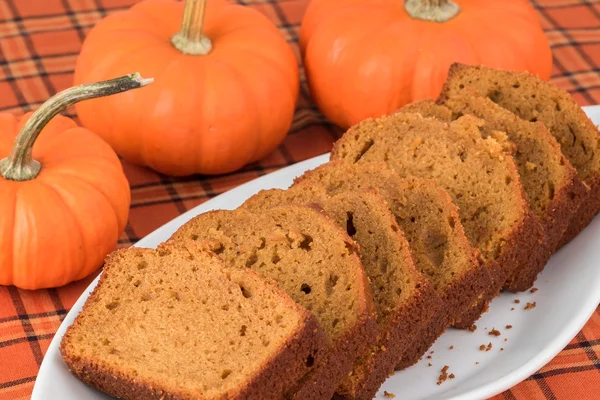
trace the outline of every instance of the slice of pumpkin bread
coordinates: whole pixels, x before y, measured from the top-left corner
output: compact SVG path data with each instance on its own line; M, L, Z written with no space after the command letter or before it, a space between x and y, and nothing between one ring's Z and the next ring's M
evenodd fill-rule
M381 385L393 371L422 325L423 321L431 320L441 308L442 302L429 281L417 271L406 240L383 198L373 189L353 191L341 191L336 195L328 196L323 187L316 185L297 185L286 190L276 189L261 191L249 199L240 207L258 212L283 204L310 204L321 208L359 244L362 263L369 278L376 309L379 332L376 344L366 350L355 363L353 370L336 391L337 398L356 399L372 399Z
M377 335L374 306L368 280L359 257L359 246L340 228L322 212L309 207L297 205L285 205L256 213L241 209L230 211L213 211L199 215L182 226L169 241L174 243L201 242L222 258L227 265L243 269L252 268L264 276L274 280L293 299L305 308L314 312L331 343L330 350L321 362L312 370L288 393L289 397L299 399L330 399L340 383L352 369L354 362L364 349L373 345Z
M498 105L470 88L460 91L441 101L453 111L455 118L461 115L470 114L485 120L485 124L481 132L483 137L493 136L497 130L504 132L515 147L514 158L532 211L537 215L545 232L547 243L547 251L539 253L541 258L519 270L505 283L505 289L513 291L523 291L530 288L554 251L558 248L561 238L566 230L570 221L577 209L578 203L587 192L584 185L577 176L577 172L562 153L556 140L541 122L530 122L522 119L508 110Z
M580 200L573 199L579 206L560 242L561 247L585 228L600 209L600 151L600 133L581 108L568 93L552 84L528 73L498 70L480 66L469 66L461 64L452 64L440 97L441 101L449 97L454 97L466 88L472 88L495 103L511 111L523 119L533 122L542 122L559 143L562 152L576 170L580 179L587 185L589 192Z
M469 316L470 320L464 320L464 313L471 308L485 292L492 282L487 270L478 260L478 251L471 247L461 225L458 212L449 195L432 181L416 178L403 179L384 164L371 163L357 164L350 164L339 161L332 161L304 174L296 179L292 189L300 186L323 187L330 196L347 191L356 191L368 188L376 188L385 200L407 240L417 268L433 285L443 303L442 307L431 320L423 321L419 333L411 340L411 344L397 364L397 368L401 369L414 364L444 331L449 324L471 326L475 317Z
M255 272L226 268L212 253L164 247L158 250L132 248L118 251L108 257L100 281L61 341L60 350L67 365L74 375L89 385L121 399L205 399L241 398L250 399L281 398L310 368L309 363L320 360L327 350L327 340L314 315L298 305L272 283L263 279Z
M533 215L525 198L520 179L514 160L505 151L502 144L490 137L482 139L480 130L485 122L472 116L464 116L449 124L433 118L425 118L418 114L400 112L389 116L365 120L349 129L334 145L331 155L332 159L353 163L384 162L393 170L404 176L414 176L433 179L448 192L459 209L460 219L471 244L479 249L492 278L492 284L479 303L463 316L462 321L475 320L487 307L487 303L499 293L507 279L511 277L517 267L537 258L540 246L529 246L532 234L539 240L543 232L539 223L534 225Z

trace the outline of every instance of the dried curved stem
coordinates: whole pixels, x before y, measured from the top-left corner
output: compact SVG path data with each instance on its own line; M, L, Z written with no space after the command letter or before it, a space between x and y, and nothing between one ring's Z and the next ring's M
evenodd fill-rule
M36 140L43 129L53 117L71 105L84 100L106 96L142 87L152 83L153 79L145 79L136 73L109 80L95 83L84 84L69 88L56 94L39 107L30 117L18 135L13 146L11 153L7 158L0 160L0 176L8 180L23 181L34 179L39 173L41 169L40 163L32 158L32 149Z

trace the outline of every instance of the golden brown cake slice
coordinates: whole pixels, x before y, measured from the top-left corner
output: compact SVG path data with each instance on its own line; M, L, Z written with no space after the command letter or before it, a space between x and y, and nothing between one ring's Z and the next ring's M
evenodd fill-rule
M533 122L542 122L559 143L562 152L576 170L580 179L588 186L589 191L579 203L579 206L560 242L561 247L586 227L600 209L600 151L600 134L597 128L568 93L552 84L528 73L498 70L480 66L469 66L461 64L452 64L447 80L440 96L441 102L448 97L455 97L467 87L474 89L495 103L511 111L523 119Z
M540 253L540 258L517 271L505 284L505 289L513 291L523 291L529 289L534 283L538 274L542 270L551 254L557 249L561 239L576 211L579 201L587 192L585 186L579 179L575 170L560 150L560 146L541 122L530 122L522 119L508 110L501 107L470 88L468 88L443 99L444 108L451 109L455 118L469 113L486 121L481 132L483 137L493 136L499 131L505 132L515 149L514 156L528 201L532 210L540 220L547 239L547 251Z
M348 191L356 191L375 187L385 200L407 240L414 260L418 270L431 282L443 303L442 309L437 312L431 320L423 322L417 335L412 339L408 349L397 364L397 369L405 368L415 363L443 332L448 325L471 326L473 321L463 319L465 313L485 292L492 282L486 269L477 259L478 252L471 247L466 237L459 219L458 212L449 195L432 181L418 178L402 179L399 175L382 164L371 163L357 164L350 164L339 161L333 161L306 173L297 179L292 188L301 187L321 187L331 196Z
M258 213L240 209L229 211L220 210L204 213L194 218L181 227L168 242L175 244L179 243L198 242L210 249L221 257L227 265L242 269L250 268L275 281L295 301L307 309L313 311L331 343L330 350L319 364L312 370L288 393L289 397L299 399L330 399L339 384L352 369L354 362L364 349L373 345L377 335L376 314L368 280L359 257L359 246L324 213L309 207L297 205L283 205Z
M460 219L471 244L479 249L492 278L492 285L477 306L463 315L462 321L475 320L487 307L487 303L499 293L507 279L522 265L537 259L541 246L530 246L532 236L542 243L543 231L533 216L525 197L515 162L505 151L502 144L490 137L483 139L479 133L484 121L471 116L464 116L449 124L433 118L425 118L418 114L400 112L389 116L366 120L349 129L335 144L330 158L353 164L383 162L403 176L414 176L433 179L448 192L459 209Z
M356 399L371 399L388 376L392 373L425 321L429 321L441 310L442 302L429 281L417 271L412 259L408 244L383 198L374 189L343 191L329 197L321 185L297 185L286 190L277 189L264 190L247 200L241 207L258 213L283 204L307 204L321 208L358 243L362 262L368 276L377 312L377 321L379 332L376 344L366 349L355 363L352 371L336 391L337 398Z
M193 250L163 248L157 250L133 248L117 251L108 257L101 279L61 342L60 350L70 370L82 381L113 396L124 399L205 399L241 398L250 399L279 398L326 353L327 341L313 314L299 306L271 282L266 281L253 271L227 268L212 253Z

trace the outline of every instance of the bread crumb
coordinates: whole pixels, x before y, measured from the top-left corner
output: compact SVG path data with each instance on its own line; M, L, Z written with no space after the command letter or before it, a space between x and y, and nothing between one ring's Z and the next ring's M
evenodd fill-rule
M454 349L454 347L452 344L449 348L450 350Z
M491 332L488 332L488 335L491 335L496 336L496 337L501 335L500 331L496 330L495 328L491 328L493 329L489 331Z
M430 354L434 354L434 351L430 351Z
M427 357L427 359L431 359L432 358L429 354Z
M484 351L486 347L486 346L482 344L481 346L480 344L479 350Z
M532 309L536 307L536 302L527 302L526 306L523 308L526 310Z
M514 306L512 309L511 307L511 311L515 310Z
M506 328L507 329L511 329L512 327L512 325L506 325L505 329Z
M480 364L478 363L480 362L475 362L476 365Z
M531 171L532 170L536 169L537 167L537 165L528 161L526 163L526 169Z
M477 329L477 326L474 324L472 325L468 328L467 329L468 331L473 332Z
M500 351L504 351L504 348L500 348Z
M532 293L534 293L538 291L538 289L534 287L535 288L533 288L529 291Z
M505 337L504 342L507 342L508 340L508 338L506 338Z
M514 303L519 304L520 302L520 300L519 299L515 299L514 302Z
M455 376L452 372L448 377L448 378L453 379L455 378Z
M430 363L428 363L428 367L431 367L433 365Z
M486 352L491 350L492 348L492 344L491 342L489 343L488 344L485 351L486 351Z
M447 380L448 376L447 371L449 368L447 365L442 368L440 376L438 378L437 385L440 385Z
M384 390L384 397L389 398L394 398L396 397L395 394L388 392Z

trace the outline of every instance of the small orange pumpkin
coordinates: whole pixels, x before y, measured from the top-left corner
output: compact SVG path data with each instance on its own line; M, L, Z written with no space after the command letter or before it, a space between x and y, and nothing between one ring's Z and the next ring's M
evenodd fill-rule
M85 40L75 68L75 85L118 75L133 68L142 74L156 77L155 83L142 93L131 92L118 97L98 99L76 105L76 110L83 125L102 136L121 156L131 162L150 167L167 175L214 174L232 172L249 163L262 159L282 142L291 125L299 89L298 61L291 48L272 22L256 10L220 0L188 0L184 3L171 0L145 0L124 11L112 14L95 25Z
M119 236L124 230L128 217L130 201L129 185L117 156L107 143L89 130L77 126L71 119L56 114L75 102L99 96L105 96L140 87L150 82L135 74L116 79L68 89L55 95L34 112L25 115L19 119L11 114L0 113L0 284L29 289L57 287L85 277L101 266L106 255L115 248Z
M437 97L451 63L480 64L500 69L526 70L548 80L552 65L551 51L535 11L527 0L458 0L454 3L447 0L330 0L312 0L304 16L300 33L300 44L311 94L318 107L329 120L342 127L346 128L368 117L375 117L387 114L413 101Z

